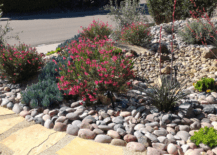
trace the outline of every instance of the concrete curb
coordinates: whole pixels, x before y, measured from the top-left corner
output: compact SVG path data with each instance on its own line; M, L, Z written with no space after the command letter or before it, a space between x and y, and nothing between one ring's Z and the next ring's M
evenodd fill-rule
M9 18L0 18L0 21L11 21L11 19Z

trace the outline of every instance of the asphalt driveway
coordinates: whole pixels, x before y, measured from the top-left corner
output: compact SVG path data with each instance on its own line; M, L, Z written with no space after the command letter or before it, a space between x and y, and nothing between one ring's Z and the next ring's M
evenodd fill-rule
M23 43L32 47L43 45L58 43L64 42L66 40L71 38L75 35L78 34L78 30L82 31L80 26L84 27L88 27L91 22L95 19L96 20L103 21L104 23L109 22L107 23L115 28L115 22L111 20L110 16L106 15L110 11L101 11L97 10L95 11L71 12L56 13L42 14L37 14L21 16L15 16L17 15L3 17L0 22L4 28L7 23L6 19L9 19L9 25L13 30L7 33L7 34L4 38L11 36L15 36L18 34L21 43ZM13 38L7 39L7 43L11 45L17 44L18 46L19 42ZM140 6L144 6L147 0L141 0ZM151 21L154 21L149 15L144 15Z

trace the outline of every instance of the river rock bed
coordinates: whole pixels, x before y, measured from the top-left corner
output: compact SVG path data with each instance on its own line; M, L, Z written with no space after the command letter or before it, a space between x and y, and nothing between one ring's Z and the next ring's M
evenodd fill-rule
M33 121L37 124L40 124L49 129L53 129L57 131L64 132L74 136L78 136L85 139L90 139L97 142L120 146L126 146L129 150L137 152L145 152L149 155L155 154L158 155L164 154L183 155L195 155L204 154L213 155L217 154L217 147L213 148L203 144L198 147L189 140L191 136L202 127L208 126L217 129L217 92L210 93L202 92L197 92L192 85L193 81L203 76L210 76L216 79L216 67L211 64L217 61L211 57L209 51L200 51L197 46L194 50L184 51L184 49L179 49L179 52L174 52L177 58L173 64L180 62L180 66L184 66L178 75L177 79L187 77L190 81L186 87L182 91L189 94L186 98L182 99L177 107L174 111L165 113L157 110L147 98L145 94L141 89L148 89L147 83L137 80L133 80L133 89L122 95L115 94L115 109L110 108L108 105L100 105L88 107L81 105L81 100L76 101L72 100L62 102L51 108L36 108L32 109L25 105L21 104L21 96L20 92L27 90L18 85L10 84L0 81L0 100L1 106L12 110L17 114L23 117L28 121ZM126 46L133 49L127 49L125 54L134 53L138 55L133 61L138 61L137 66L145 64L142 73L144 73L143 77L149 77L154 83L154 78L153 74L156 74L158 61L156 52L141 47L131 46ZM195 69L195 74L187 73L190 69ZM186 76L181 75L181 71L185 71ZM166 61L164 61L163 66L166 66ZM168 74L166 69L161 69ZM138 72L142 69L141 67Z

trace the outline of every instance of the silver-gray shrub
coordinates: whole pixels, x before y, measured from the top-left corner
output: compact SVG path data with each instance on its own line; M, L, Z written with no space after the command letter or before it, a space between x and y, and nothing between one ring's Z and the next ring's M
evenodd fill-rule
M112 37L112 39L117 40L119 39L121 29L128 25L132 24L132 22L148 22L148 19L144 16L142 16L143 11L144 13L144 8L139 9L141 10L137 10L135 9L139 8L139 0L137 3L136 0L133 0L133 2L131 5L131 0L126 0L121 2L120 4L120 8L118 8L117 1L118 0L115 0L115 8L113 5L112 0L110 0L110 5L103 6L104 10L110 10L110 13L106 14L109 15L114 15L114 19L111 17L114 22L115 20L116 24L116 28L111 35ZM115 36L115 30L117 33Z

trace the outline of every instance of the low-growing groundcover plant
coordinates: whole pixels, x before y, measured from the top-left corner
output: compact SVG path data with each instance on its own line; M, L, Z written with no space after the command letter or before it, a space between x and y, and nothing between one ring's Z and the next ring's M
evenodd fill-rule
M68 64L68 71L63 68L65 66L59 66L61 71L60 72L61 77L59 78L60 82L57 85L60 90L70 90L69 95L74 95L78 94L82 97L83 101L86 101L86 105L91 104L96 100L97 94L104 93L108 90L115 92L126 91L126 87L127 85L131 86L132 82L126 82L134 77L133 72L131 70L133 65L131 60L127 58L123 59L122 60L119 56L115 56L112 54L112 50L106 51L104 47L104 50L102 47L111 45L110 40L99 40L99 42L95 42L93 43L89 40L79 40L80 43L72 42L70 45L70 52L72 52L74 56L69 56L74 60L72 65L69 61Z
M37 53L35 48L33 49L24 44L22 44L16 47L14 46L10 46L9 43L7 47L0 50L0 68L3 76L0 77L3 79L7 78L9 82L14 83L18 83L23 81L36 74L45 64L45 63L42 58L43 54L40 54L40 55Z
M207 78L205 77L200 80L196 82L198 83L194 84L193 84L196 90L201 91L199 92L204 91L205 91L209 89L214 91L215 89L216 91L215 84L215 80L212 78Z
M55 78L60 76L59 71L60 71L58 65L56 65L53 61L49 61L42 69L42 70L38 77L39 81L38 83L33 85L29 87L26 88L28 89L20 94L22 94L22 98L21 103L27 105L28 105L32 108L41 107L50 107L59 102L59 101L63 101L63 98L67 100L73 99L77 100L78 96L74 96L72 99L72 96L63 96L64 93L68 93L68 91L64 90L65 91L62 90L60 91L57 86L58 80L59 79ZM54 60L59 64L61 64L65 65L66 70L67 68L67 63L68 61L73 62L72 58L69 57L70 54L68 52L68 57L64 61L62 56L58 55L58 57L53 56L51 59Z
M209 146L209 147L213 148L217 146L217 131L212 127L208 128L206 125L204 128L200 128L198 132L194 132L194 134L195 135L191 136L190 140L196 144L198 147L200 143L202 143Z
M21 92L22 97L21 102L23 104L30 106L31 108L44 107L49 107L55 103L59 101L63 101L63 96L62 94L57 87L57 86L56 82L51 80L52 79L47 79L49 80L40 81L36 84L32 85L31 87L27 86L27 89L25 93Z
M61 50L61 48L56 48L56 50L54 52L53 50L49 52L46 54L47 56L55 53L59 53Z

